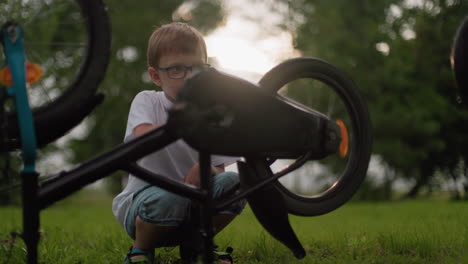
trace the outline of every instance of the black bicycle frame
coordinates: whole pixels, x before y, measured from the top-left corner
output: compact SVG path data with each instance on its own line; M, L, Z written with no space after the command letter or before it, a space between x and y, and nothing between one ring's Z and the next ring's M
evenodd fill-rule
M210 153L201 152L199 156L200 160L201 184L200 188L196 188L154 173L138 165L137 160L168 145L177 140L167 132L167 127L163 126L157 129L131 141L120 145L114 149L91 160L69 171L63 171L55 177L39 186L37 180L39 175L23 174L23 188L24 238L28 251L28 264L37 264L37 244L39 240L39 215L40 211L86 186L113 173L118 170L124 170L149 183L198 202L200 206L200 230L204 238L204 263L213 263L213 228L212 217L214 213L235 202L245 198L302 164L306 159L299 161L298 165L290 167L288 171L267 178L255 183L255 185L241 189L237 186L215 200L213 196L210 168Z

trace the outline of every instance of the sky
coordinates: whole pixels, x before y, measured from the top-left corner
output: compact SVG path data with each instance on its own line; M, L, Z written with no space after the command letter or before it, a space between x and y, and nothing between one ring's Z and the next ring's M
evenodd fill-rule
M225 24L214 31L205 37L209 56L216 59L219 64L219 68L227 72L252 81L256 81L271 68L285 59L297 56L298 52L293 49L293 39L291 34L274 26L280 18L279 15L272 13L265 2L254 4L245 4L245 1L225 1L225 7L228 13Z
M216 59L221 69L227 72L252 81L256 81L265 73L275 65L286 59L300 56L299 51L295 50L293 46L293 36L288 32L280 29L274 25L283 22L283 18L280 13L272 11L269 7L275 5L277 10L287 13L287 4L274 4L272 0L267 0L254 2L247 0L224 0L224 7L228 14L225 25L221 26L205 37L206 39L209 56ZM411 6L422 5L424 0L406 0L405 4ZM388 52L388 46L380 42L376 48L382 52ZM396 6L392 6L392 13L397 16L401 10ZM414 38L412 31L408 30L407 34L409 38Z

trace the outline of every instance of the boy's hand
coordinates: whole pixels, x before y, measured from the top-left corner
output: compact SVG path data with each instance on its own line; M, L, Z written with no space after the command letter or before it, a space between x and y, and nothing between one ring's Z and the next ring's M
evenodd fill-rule
M197 186L198 188L200 185L199 166L199 165L197 162L188 172L184 179L184 183L185 183Z
M200 168L198 163L196 163L188 172L184 179L184 183L190 184L195 186L200 187L200 174L199 172ZM211 166L211 171L213 175L220 174L218 173L224 172L224 165L219 165L221 166Z

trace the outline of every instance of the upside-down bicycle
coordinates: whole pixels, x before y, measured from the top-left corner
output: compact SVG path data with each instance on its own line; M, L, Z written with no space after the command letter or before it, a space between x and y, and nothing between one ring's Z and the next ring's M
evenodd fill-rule
M85 162L71 170L59 172L55 177L40 184L35 167L35 149L53 141L83 120L103 99L102 95L96 95L96 89L103 78L109 57L110 32L104 4L97 0L30 1L27 10L18 13L18 17L39 17L47 7L48 17L68 18L70 23L53 23L57 28L40 40L28 38L27 25L40 31L41 22L4 23L1 34L7 68L2 69L6 77L2 78L4 86L10 86L3 97L1 151L9 151L22 147L24 166L22 171L24 231L22 236L27 246L29 264L37 263L37 247L39 240L39 215L40 211L91 183L119 170L126 171L148 182L197 201L200 208L200 234L204 263L213 263L213 225L211 217L215 212L236 201L246 198L256 217L268 232L291 250L297 258L305 257L305 252L288 221L288 214L315 216L335 210L351 198L365 177L371 153L371 125L366 105L354 83L333 65L316 58L294 58L279 64L268 72L255 84L212 68L202 71L189 79L179 93L166 125ZM136 164L139 159L181 138L199 152L201 188L194 188L149 171ZM215 200L212 196L210 169L210 156L215 154L244 157L237 164L241 180L240 184ZM287 182L305 179L317 188L304 190L293 188ZM277 171L274 166L280 162L292 162L285 169ZM302 167L308 169L300 175L290 173ZM51 16L49 12L58 12L58 16ZM46 91L45 96L36 91ZM306 88L313 92L301 92ZM14 103L8 102L10 97L14 99Z

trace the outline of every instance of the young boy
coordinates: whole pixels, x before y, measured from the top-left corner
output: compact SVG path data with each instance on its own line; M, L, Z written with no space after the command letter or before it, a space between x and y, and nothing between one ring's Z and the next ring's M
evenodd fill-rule
M174 103L178 90L190 75L193 69L207 66L207 56L206 45L202 36L196 29L184 23L175 22L164 25L153 32L148 43L147 58L149 75L154 84L162 88L163 92L153 91L143 91L137 94L132 103L129 114L124 142L142 135L164 124L168 117L168 111ZM186 198L149 184L130 174L127 186L113 201L113 213L134 242L123 263L152 263L154 256L154 248L179 245L184 238L180 239L181 228L194 220L190 218L191 201ZM198 159L198 152L189 147L183 140L179 140L163 149L145 157L139 161L139 165L155 173L169 177L188 184L199 186L200 181ZM214 196L218 196L239 182L238 175L232 172L224 172L224 167L236 159L218 156L212 156L212 170L214 175ZM232 206L214 217L215 232L220 232L237 215L242 211L245 203L241 202Z

